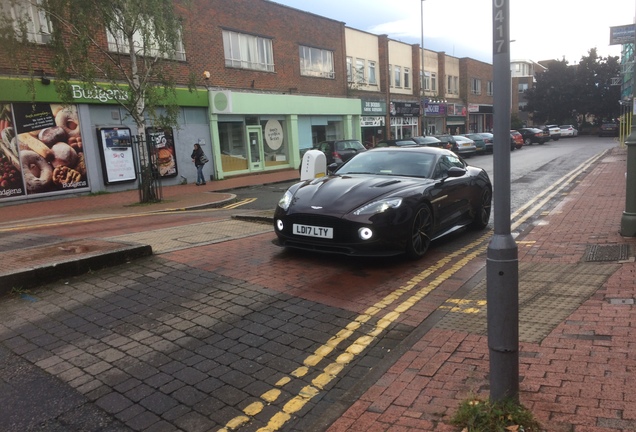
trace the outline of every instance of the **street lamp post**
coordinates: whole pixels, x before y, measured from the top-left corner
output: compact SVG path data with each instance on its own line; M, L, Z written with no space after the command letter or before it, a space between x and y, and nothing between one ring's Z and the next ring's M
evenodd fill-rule
M426 135L426 105L424 90L424 84L425 76L424 67L425 63L424 56L425 58L424 45L424 1L426 0L421 0L421 34L420 55L421 59L420 82L420 106L422 111L421 124L422 131L421 132L422 136Z
M511 233L511 226L510 138L511 89L510 50L509 0L493 0L493 70L494 92L494 139L495 145L493 150L494 192L494 234L488 247L487 254L487 322L490 363L490 397L494 402L509 398L518 401L519 387L519 352L518 264L517 245Z
M627 150L626 185L626 201L625 210L622 215L621 220L621 225L620 234L624 236L632 237L636 236L636 122L632 120L630 135L626 138L625 143ZM636 114L636 72L632 72L632 115ZM636 32L635 30L634 48L632 56L632 62L636 63Z

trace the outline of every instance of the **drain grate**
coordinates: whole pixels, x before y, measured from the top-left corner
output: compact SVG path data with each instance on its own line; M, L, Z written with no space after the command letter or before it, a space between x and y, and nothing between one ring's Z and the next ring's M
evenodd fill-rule
M619 261L627 260L629 257L629 244L621 244L619 245L588 245L584 258L584 261L589 262L596 262Z

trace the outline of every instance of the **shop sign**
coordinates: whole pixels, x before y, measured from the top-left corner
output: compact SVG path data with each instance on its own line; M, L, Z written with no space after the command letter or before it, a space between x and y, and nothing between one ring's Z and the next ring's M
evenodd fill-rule
M391 116L411 117L420 115L420 102L391 102L390 106L390 110Z
M383 117L370 117L366 116L368 117L361 117L361 127L382 127L384 126L385 118Z
M362 115L371 116L386 115L386 101L381 101L361 100L362 108Z
M629 25L616 26L610 27L610 45L618 45L630 43L634 43L635 37L635 24L627 24Z
M468 104L468 112L471 113L475 113L479 112L479 105L477 104Z
M71 87L73 99L78 100L78 99L87 100L96 100L105 103L111 101L127 101L129 98L128 91L121 89L104 89L96 85L91 88L85 88L79 85L72 85Z
M80 124L76 105L64 106L59 104L37 103L0 103L0 200L6 198L82 190L89 188L80 129Z
M447 104L447 115L452 116L466 116L467 112L466 113L466 108L464 105L458 104Z
M265 126L264 134L266 143L271 150L277 151L283 144L284 136L283 129L281 123L277 120L268 120Z
M446 105L444 104L433 103L433 104L429 103L426 107L426 116L445 116L446 114Z
M417 118L415 117L391 117L390 122L390 126L412 126L417 125Z

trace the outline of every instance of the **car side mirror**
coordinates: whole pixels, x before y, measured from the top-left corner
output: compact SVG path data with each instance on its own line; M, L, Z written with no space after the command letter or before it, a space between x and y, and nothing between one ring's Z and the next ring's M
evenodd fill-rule
M464 176L466 174L467 170L462 168L456 167L452 167L447 171L448 177L455 178Z

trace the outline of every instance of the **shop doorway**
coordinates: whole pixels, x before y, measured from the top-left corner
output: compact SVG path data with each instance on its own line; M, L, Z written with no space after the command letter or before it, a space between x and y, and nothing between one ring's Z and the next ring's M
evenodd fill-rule
M263 170L263 151L262 130L260 126L248 126L246 127L248 142L248 158L250 162L250 171L256 171Z

